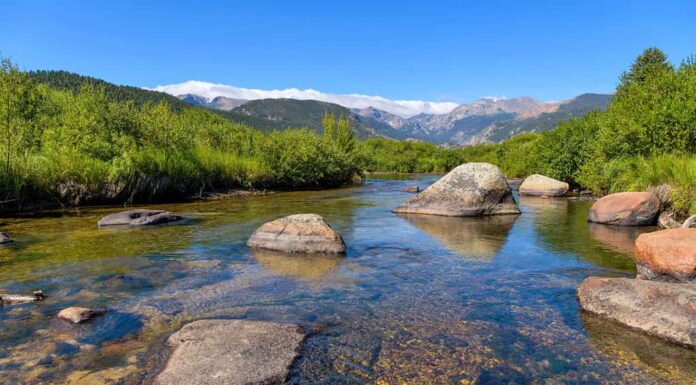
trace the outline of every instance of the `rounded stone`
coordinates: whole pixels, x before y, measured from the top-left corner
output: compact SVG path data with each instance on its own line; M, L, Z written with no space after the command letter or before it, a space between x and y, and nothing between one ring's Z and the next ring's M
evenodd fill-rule
M623 192L621 193L609 194L597 200L591 207L588 218L590 222L614 225L631 226L637 226L652 225L656 223L657 218L661 205L659 200L654 194L647 192Z
M329 225L323 217L315 214L296 214L265 223L252 234L247 243L248 247L288 252L317 253L345 253L346 246L340 235Z
M161 210L139 209L134 209L121 212L110 214L98 221L98 227L111 226L124 226L122 225L138 226L153 225L167 223L180 220L181 217L173 213Z
M76 324L82 323L86 322L99 315L103 313L103 311L95 311L87 308L81 307L69 307L60 311L57 316L58 318L71 323Z
M446 216L474 216L516 214L520 213L509 186L501 171L496 166L486 163L467 163L457 167L423 191L395 209L395 213L441 215Z
M688 228L675 228L642 234L636 239L635 258L640 278L646 279L676 281L691 281L696 279L696 229Z
M543 175L535 174L525 179L520 186L519 191L520 195L539 196L556 197L565 195L569 189L569 184Z

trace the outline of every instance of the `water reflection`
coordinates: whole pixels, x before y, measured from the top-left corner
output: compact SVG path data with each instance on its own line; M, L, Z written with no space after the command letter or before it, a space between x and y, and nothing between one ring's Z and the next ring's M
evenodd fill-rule
M299 254L295 253L291 254L268 250L254 249L252 254L256 261L273 274L298 278L301 280L314 281L323 279L330 275L342 261L343 257L339 255L333 255L314 253Z
M512 227L518 216L514 215L487 216L478 218L474 217L450 217L431 215L398 214L411 224L426 233L439 242L447 249L473 262L491 262L503 246Z
M605 245L611 249L630 255L634 255L635 245L635 239L646 230L635 227L615 226L592 223L588 223L589 232L591 237L595 240Z

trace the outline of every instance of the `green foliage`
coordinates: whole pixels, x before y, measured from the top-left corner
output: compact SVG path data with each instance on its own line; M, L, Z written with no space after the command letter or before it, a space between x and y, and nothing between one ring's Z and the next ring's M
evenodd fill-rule
M366 156L369 160L365 170L372 172L426 173L439 173L448 171L465 161L461 149L445 149L430 143L406 141L397 141L381 138L370 138L362 143Z
M265 134L249 126L231 121L225 116L202 108L183 106L169 98L120 87L69 74L51 77L45 73L32 73L33 79L44 79L39 86L5 59L0 68L0 134L0 159L7 160L0 169L0 199L20 205L34 200L56 200L65 204L108 203L173 199L195 196L210 190L232 188L291 188L340 185L352 182L363 170L364 159L349 120L342 115L335 124L335 136L329 141L309 129L290 130Z

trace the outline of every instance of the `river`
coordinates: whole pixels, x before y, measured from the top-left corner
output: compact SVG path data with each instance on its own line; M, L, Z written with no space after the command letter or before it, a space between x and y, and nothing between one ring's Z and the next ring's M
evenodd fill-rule
M586 218L591 200L520 198L521 215L484 218L455 218L394 215L390 210L413 195L399 191L412 183L425 187L438 177L422 174L402 179L369 179L361 186L333 190L293 192L221 200L150 206L176 212L188 217L183 223L147 228L97 228L96 222L103 215L123 209L116 207L74 209L3 219L1 228L18 241L0 250L0 292L28 293L41 288L48 298L42 302L0 307L0 384L50 384L149 383L166 360L165 338L188 321L204 318L236 318L300 323L310 334L299 359L294 363L289 384L688 384L696 377L696 353L580 312L574 290L588 276L633 276L632 243L640 232L655 230L588 225ZM248 250L244 243L255 228L267 221L294 213L320 213L343 236L349 249L345 257L288 255ZM70 305L110 309L106 314L78 327L55 319L58 311Z

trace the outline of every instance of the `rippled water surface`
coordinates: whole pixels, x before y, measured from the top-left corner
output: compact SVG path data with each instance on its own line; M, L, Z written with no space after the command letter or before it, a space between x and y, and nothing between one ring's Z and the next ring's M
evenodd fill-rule
M696 378L696 353L579 312L575 287L588 275L633 276L632 245L638 233L654 229L626 229L586 224L589 200L521 198L522 215L476 219L394 215L390 210L411 196L399 190L415 182L425 188L436 176L416 176L411 180L370 179L360 187L318 192L301 192L173 205L154 206L180 213L190 218L183 223L150 228L96 228L97 219L120 208L85 209L2 220L2 229L19 241L0 250L0 292L28 293L41 288L48 297L44 302L0 307L0 384L54 384L149 383L166 358L165 337L188 321L212 317L297 322L310 333L300 359L293 365L290 384L689 384ZM281 216L307 212L322 214L345 239L349 249L345 257L287 255L267 252L250 252L244 244L258 225ZM86 325L74 326L55 320L58 310L71 305L110 309L107 314Z

